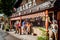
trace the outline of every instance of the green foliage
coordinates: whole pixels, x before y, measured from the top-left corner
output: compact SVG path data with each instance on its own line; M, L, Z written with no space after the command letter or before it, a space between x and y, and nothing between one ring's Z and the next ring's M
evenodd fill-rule
M46 40L46 33L45 28L41 27L39 27L39 29L42 33L41 36L38 37L38 40Z
M16 0L0 0L0 12L3 12L5 15L10 16L12 14L12 10L14 6L14 4Z
M45 28L41 27L39 29L44 32L46 32Z
M41 36L38 37L38 40L48 40L48 36L45 35L47 35L46 30L45 28L41 27L39 27L40 31L42 32Z
M46 34L46 29L42 27L39 27L40 31L42 32L42 36L45 36Z
M49 40L48 37L49 36L42 36L38 37L38 40Z
M38 40L46 40L46 37L38 37Z

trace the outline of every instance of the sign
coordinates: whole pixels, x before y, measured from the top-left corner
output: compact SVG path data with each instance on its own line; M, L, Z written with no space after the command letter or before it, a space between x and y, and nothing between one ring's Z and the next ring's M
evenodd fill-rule
M25 10L30 8L34 6L36 6L36 1L34 0L32 1L30 1L24 5L19 7L18 9L17 7L17 12Z

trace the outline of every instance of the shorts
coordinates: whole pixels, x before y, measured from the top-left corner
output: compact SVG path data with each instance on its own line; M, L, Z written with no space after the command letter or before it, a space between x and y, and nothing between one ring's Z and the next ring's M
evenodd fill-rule
M17 28L22 28L20 26Z

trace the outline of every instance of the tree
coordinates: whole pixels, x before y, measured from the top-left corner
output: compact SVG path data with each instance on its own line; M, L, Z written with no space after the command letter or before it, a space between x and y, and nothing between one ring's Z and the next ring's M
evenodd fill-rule
M1 5L2 6L1 0L0 1L0 14L2 11Z
M14 6L17 8L20 4L22 1L23 0L0 0L0 12L2 12L6 15L9 16L13 13L12 12Z
M12 14L12 10L14 6L14 4L16 0L0 0L0 12L2 12L8 16L10 16Z

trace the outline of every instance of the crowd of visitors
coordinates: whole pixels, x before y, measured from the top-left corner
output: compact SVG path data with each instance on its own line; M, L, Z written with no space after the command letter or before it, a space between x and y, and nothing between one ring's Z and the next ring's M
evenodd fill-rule
M22 21L18 20L14 22L14 27L15 33L22 34L31 34L32 30L31 32L32 28L32 23L28 22L30 21L25 21L25 20L21 22ZM1 30L9 31L10 29L10 25L8 21L2 22L4 21L1 21L0 26Z
M23 20L22 22L21 20L17 20L14 22L14 25L13 25L15 30L15 33L20 34L20 35L23 35L23 34L31 34L34 31L32 30L32 23L30 21ZM56 40L58 39L58 25L56 20L53 20L52 22L49 21L51 24L50 23L51 31L52 31L51 38L54 38ZM2 30L9 31L10 28L10 25L8 21L2 21L0 22L0 27ZM53 37L53 36L55 36ZM54 37L55 37L55 38Z
M15 33L24 34L31 34L31 26L32 26L30 22L24 20L22 23L20 20L17 20L14 24L15 29Z

